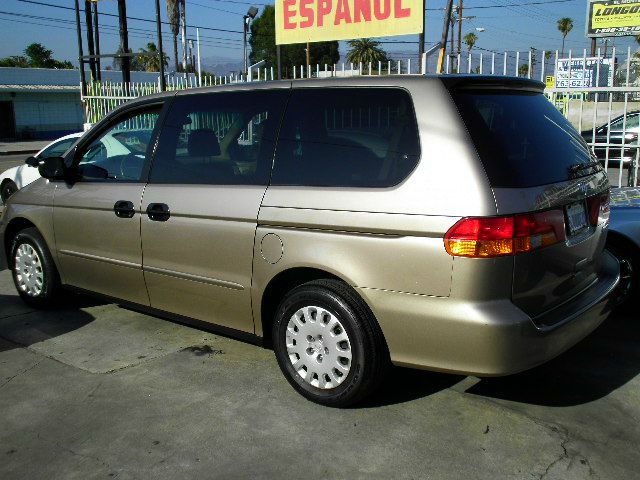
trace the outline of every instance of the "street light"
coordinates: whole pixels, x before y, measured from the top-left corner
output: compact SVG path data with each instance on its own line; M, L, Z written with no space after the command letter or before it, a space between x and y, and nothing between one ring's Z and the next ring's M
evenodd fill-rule
M244 70L245 75L248 71L247 43L247 36L249 24L249 21L255 18L258 13L258 8L252 5L248 10L247 14L243 16L243 22L244 44L243 56Z

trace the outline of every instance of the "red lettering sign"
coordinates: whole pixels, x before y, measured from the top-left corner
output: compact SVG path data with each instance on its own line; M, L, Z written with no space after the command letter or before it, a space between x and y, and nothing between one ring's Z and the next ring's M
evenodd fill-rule
M351 17L348 0L338 0L337 8L335 18L334 25L339 25L343 21L347 23L352 23Z
M296 12L291 8L295 6L296 0L284 0L283 4L284 10L284 29L296 29L296 23L290 21L295 16Z
M390 5L391 0L373 0L374 4L374 14L377 20L384 20L390 17L391 10L391 3Z
M331 13L332 7L332 0L318 0L317 7L317 24L320 28L324 25L323 21L325 16Z
M395 18L400 18L409 17L411 13L411 9L409 8L402 8L402 0L394 0L394 14Z
M371 21L371 0L354 0L354 22L360 22L362 17L366 22Z
M305 28L310 27L314 25L314 11L311 6L315 0L300 0L300 15L307 20L300 21L299 28Z

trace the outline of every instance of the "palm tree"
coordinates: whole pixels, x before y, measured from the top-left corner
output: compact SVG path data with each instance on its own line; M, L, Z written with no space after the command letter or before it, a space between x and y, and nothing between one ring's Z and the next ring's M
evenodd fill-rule
M369 38L364 38L347 41L350 48L347 54L347 61L359 64L359 63L368 64L369 62L377 64L379 62L385 62L388 60L387 53L380 47L380 43Z
M464 36L463 39L468 48L469 53L473 47L478 39L477 35L471 32Z
M160 69L160 62L159 53L156 46L154 42L149 42L151 43L147 43L147 49L142 48L139 50L139 54L136 59L138 65L141 70L149 72L158 72ZM164 65L167 66L168 64L168 56L164 54Z
M178 52L178 36L180 28L180 15L179 0L166 0L167 15L173 37L173 43L174 57L175 69L176 73L179 69Z
M180 11L182 27L182 36L183 62L183 68L186 73L187 70L187 57L186 20L186 4L185 0L180 0Z
M557 28L561 33L563 38L562 45L562 55L564 56L565 39L568 33L572 30L573 26L573 21L570 17L565 17L557 20Z

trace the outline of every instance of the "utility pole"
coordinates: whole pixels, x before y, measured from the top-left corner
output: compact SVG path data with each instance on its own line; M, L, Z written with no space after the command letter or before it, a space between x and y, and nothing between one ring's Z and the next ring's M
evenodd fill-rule
M183 68L186 73L187 70L187 60L186 31L186 19L185 4L185 0L180 0L181 10L182 35L181 39L183 52Z
M158 46L158 52L160 59L159 65L160 73L160 87L161 91L166 91L166 82L164 70L164 55L162 41L161 21L160 10L160 5L159 0L155 0L156 8L156 22L157 26Z
M597 38L593 37L591 39L591 55L592 57L596 56L596 39Z
M422 61L422 57L424 53L425 49L425 18L424 20L425 14L426 0L422 0L422 7L423 25L421 33L419 35L419 57L420 61Z
M80 16L79 4L79 0L75 0L76 25L77 29L77 36L79 56L79 64L81 84L81 92L83 96L86 92L86 82L84 68L83 51L82 38Z
M126 0L118 0L118 9L120 33L120 48L123 55L121 59L123 82L127 85L131 82L130 72L130 61L128 41L127 15L126 12Z
M461 53L462 32L463 12L463 0L459 0L458 15L458 55L462 54Z
M453 4L453 0L448 0L446 9L445 14L445 20L443 26L443 30L440 45L441 45L438 59L437 72L439 74L441 74L443 70L444 60L449 27L451 20L452 8Z
M198 78L198 82L199 86L202 86L202 73L201 64L200 47L200 43L199 28L196 28L197 53L197 64Z
M310 44L311 43L307 42L307 61L307 68L309 68L310 64Z
M276 44L277 69L277 76L278 80L280 80L282 76L281 75L281 46Z
M98 1L93 2L93 6L94 30L95 38L96 66L97 74L97 78L98 82L101 82L101 70L100 51L99 30L98 7Z
M94 81L97 79L95 57L94 40L92 22L93 22L91 12L91 3L89 0L85 0L85 21L86 25L87 37L89 59L89 63L92 81Z

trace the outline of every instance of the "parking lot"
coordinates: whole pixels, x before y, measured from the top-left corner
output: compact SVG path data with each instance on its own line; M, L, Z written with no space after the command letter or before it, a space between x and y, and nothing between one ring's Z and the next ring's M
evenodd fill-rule
M637 448L640 440L640 321L618 315L610 319L585 341L555 360L532 371L505 378L482 379L394 368L380 392L366 404L343 410L325 408L306 401L287 384L269 350L82 297L73 298L67 309L44 312L29 310L16 295L8 270L0 273L0 414L1 478L435 478L544 478L548 479L635 478L640 470Z

